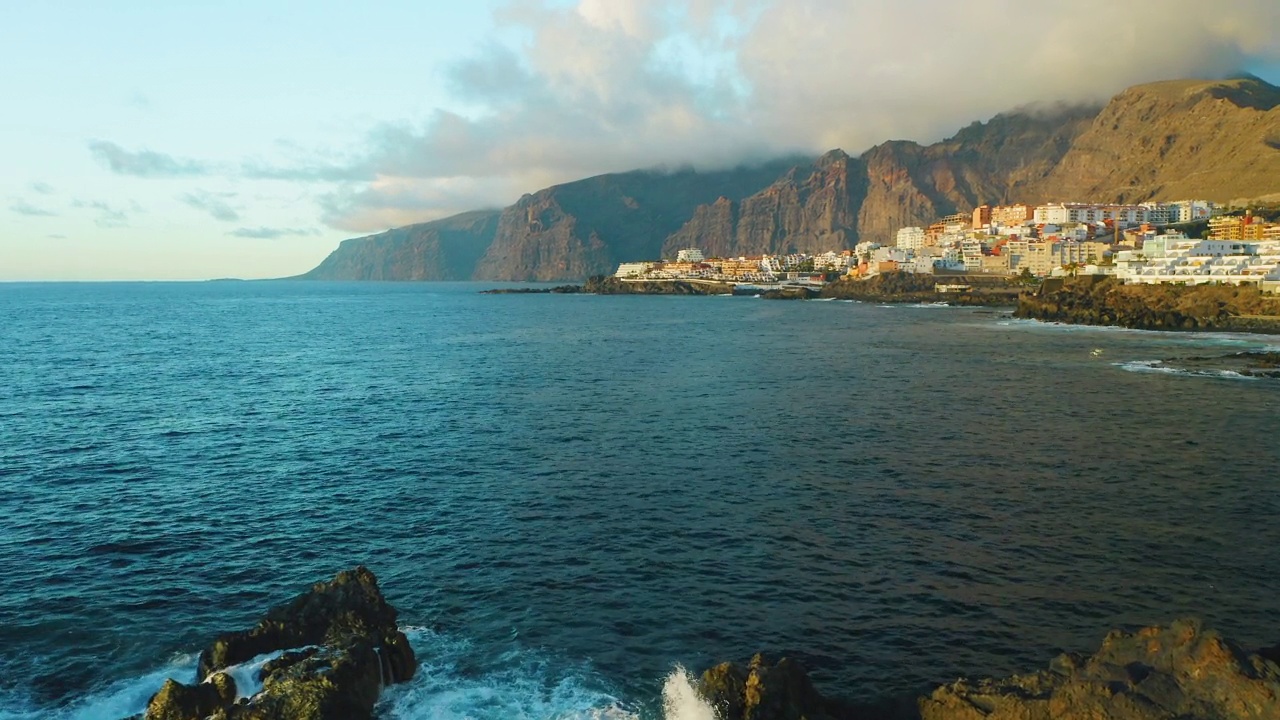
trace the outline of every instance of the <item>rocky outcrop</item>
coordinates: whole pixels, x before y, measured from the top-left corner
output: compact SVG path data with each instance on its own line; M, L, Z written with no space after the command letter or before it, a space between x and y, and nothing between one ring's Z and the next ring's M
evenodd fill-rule
M1280 666L1257 654L1252 655L1193 621L1180 621L1167 628L1151 627L1132 633L1114 631L1107 636L1098 652L1088 657L1070 654L1060 656L1043 672L997 680L959 681L939 688L919 702L920 720L1273 720L1280 717Z
M911 702L887 701L872 705L851 705L820 695L799 663L785 658L770 666L758 654L746 668L727 662L705 671L697 689L716 711L719 720L1273 720L1280 717L1280 667L1276 663L1276 648L1251 654L1193 620L1181 620L1167 627L1150 627L1134 632L1112 631L1093 655L1065 654L1053 660L1047 670L999 679L961 680L941 686Z
M783 658L773 664L768 663L758 653L745 668L733 663L723 663L706 671L700 680L698 691L717 712L718 720L834 720L840 710L816 691L802 664L795 660Z
M467 279L534 281L576 280L613 270L618 263L670 256L681 247L697 246L711 255L730 256L848 248L863 240L891 243L897 230L988 203L1065 201L1126 202L1199 198L1222 202L1280 194L1280 90L1254 77L1222 81L1177 81L1139 86L1118 94L1104 107L1033 108L1002 114L931 145L899 140L883 143L854 158L836 149L817 159L796 158L720 171L636 171L598 176L541 190L498 213L473 213L348 241L304 279Z
M191 718L206 718L214 715L232 704L237 699L235 681L224 673L216 673L206 682L188 686L168 678L159 691L149 700L144 717L148 720L187 720Z
M1124 285L1112 278L1083 277L1046 280L1036 293L1021 295L1014 316L1045 321L1092 325L1108 325L1151 330L1223 330L1249 332L1280 332L1280 299L1263 294L1255 285Z
M895 272L879 274L866 279L844 279L824 286L819 293L820 297L883 303L944 303L952 305L983 306L1012 306L1017 302L1021 287L1016 281L998 276L942 276ZM969 288L961 292L943 292L938 289L939 284L963 285Z
M318 583L291 602L272 608L252 630L222 634L199 654L197 684L188 686L171 680L149 701L145 720L360 720L370 718L383 686L410 680L418 664L406 637L396 628L397 611L384 600L373 573L363 566L339 573L332 581ZM222 670L274 652L280 654L263 665L260 675L263 690L236 703L236 686Z
M1227 355L1172 358L1147 364L1152 368L1176 371L1189 374L1221 377L1225 375L1258 378L1280 379L1280 352L1254 351L1246 351ZM1258 651L1270 659L1280 659L1280 647Z
M599 276L590 277L582 287L582 292L603 295L727 295L733 292L733 284L710 281L646 281L640 282L624 281L612 276Z

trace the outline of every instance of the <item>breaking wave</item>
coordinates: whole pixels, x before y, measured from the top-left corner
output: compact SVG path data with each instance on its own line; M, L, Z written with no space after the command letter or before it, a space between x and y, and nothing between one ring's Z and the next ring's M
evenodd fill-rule
M1111 363L1115 366L1129 372L1165 374L1169 375L1253 381L1261 379L1228 370L1197 370L1172 367L1164 364L1165 361L1157 360L1137 360Z
M682 667L676 665L664 680L660 697L639 703L624 701L610 683L586 666L558 661L542 651L513 649L496 657L483 658L468 640L425 628L404 628L422 664L412 681L388 689L380 699L374 715L381 720L718 720L715 711L697 694L694 678ZM26 698L0 695L0 720L118 720L144 711L148 700L168 678L190 683L196 674L196 656L182 655L150 673L110 684L62 708L39 707ZM226 670L236 680L239 697L246 697L262 689L257 674L264 663L280 655L277 651Z

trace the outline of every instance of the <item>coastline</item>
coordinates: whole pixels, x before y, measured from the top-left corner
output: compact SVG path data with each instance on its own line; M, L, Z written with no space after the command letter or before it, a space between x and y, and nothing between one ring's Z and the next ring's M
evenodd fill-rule
M1133 329L1171 331L1218 331L1263 334L1280 334L1280 296L1267 296L1254 286L1214 285L1124 285L1109 277L1087 277L1046 280L1036 292L1020 295L1014 317L1079 325L1115 326Z
M1047 667L1002 678L962 678L903 696L856 703L817 689L800 661L757 654L748 663L720 662L694 677L677 667L668 677L661 694L665 720L715 717L719 720L1066 720L1167 720L1174 717L1192 720L1261 720L1280 716L1280 644L1249 651L1193 619L1182 619L1166 625L1108 632L1093 654L1066 652L1047 662ZM374 574L361 565L315 585L292 600L272 607L252 630L219 634L201 653L195 678L165 679L140 712L125 720L358 720L372 720L381 695L394 684L412 682L420 662L396 622L397 610L386 602Z
M891 273L862 280L840 280L822 285L738 286L729 282L694 280L674 280L629 281L610 276L594 276L581 285L564 285L547 288L503 288L484 290L481 294L584 294L607 295L741 295L758 296L763 299L799 300L812 299L838 299L877 303L916 304L942 304L985 307L1015 307L1020 291L1020 285L1004 277L940 276L920 276L903 273ZM948 286L948 291L938 290L939 286Z

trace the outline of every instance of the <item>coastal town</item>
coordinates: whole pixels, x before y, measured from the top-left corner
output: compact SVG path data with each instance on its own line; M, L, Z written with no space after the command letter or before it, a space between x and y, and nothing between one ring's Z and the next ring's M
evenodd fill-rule
M679 250L674 259L621 263L614 277L629 282L673 280L718 282L739 285L820 285L834 280L868 278L887 273L1039 278L1079 275L1112 276L1124 284L1253 284L1265 292L1280 292L1280 223L1267 221L1249 211L1230 213L1211 201L1189 200L1165 203L1150 202L1130 205L1069 203L1030 205L980 206L969 213L946 216L926 227L902 227L889 242L863 241L851 249L835 249L817 254L758 255L710 259L696 246ZM1193 237L1184 229L1198 226L1203 237Z

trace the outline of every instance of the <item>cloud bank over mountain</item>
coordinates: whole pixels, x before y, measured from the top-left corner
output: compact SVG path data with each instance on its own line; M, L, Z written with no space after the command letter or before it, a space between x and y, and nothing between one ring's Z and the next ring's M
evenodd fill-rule
M495 44L452 68L451 85L470 112L441 110L418 126L387 126L374 133L361 164L377 177L358 191L329 197L328 222L352 230L365 230L437 211L508 202L524 190L601 172L665 165L725 166L792 151L818 152L837 146L855 153L889 137L932 141L969 122L1027 103L1096 102L1129 85L1157 79L1224 76L1252 63L1280 57L1280 4L1270 0L1236 0L1216 4L1211 12L1198 0L1059 0L1055 2L902 0L893 4L825 0L584 0L570 7L541 2L513 2L498 15L501 25L525 38L518 47Z
M962 126L1014 107L1037 103L1098 102L1134 83L1181 77L1220 77L1259 63L1280 62L1280 4L1272 0L1222 0L1209 8L1198 0L1008 0L861 2L833 0L511 0L495 12L496 34L446 73L453 102L419 121L375 126L342 157L295 165L246 161L224 172L255 180L316 184L321 219L330 226L359 233L513 201L523 192L594 174L645 167L722 168L793 152L817 153L837 146L855 154L884 139L936 140ZM91 148L98 161L116 172L143 177L195 176L209 171L213 164L99 142Z

